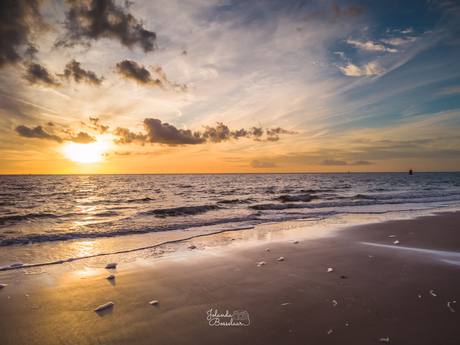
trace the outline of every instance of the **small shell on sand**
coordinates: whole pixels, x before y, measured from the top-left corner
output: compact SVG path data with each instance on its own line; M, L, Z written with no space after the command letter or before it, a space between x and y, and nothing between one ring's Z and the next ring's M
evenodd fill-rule
M330 330L328 330L326 334L329 335L333 332L331 328Z
M332 268L328 268L327 271L327 273L329 273L333 271L333 269Z
M434 293L434 290L430 290L430 294L434 297L438 296Z
M0 284L0 289L1 289L7 286L9 284Z
M186 248L190 249L192 249L190 250L196 249L196 246L194 245L190 245L190 246Z
M159 303L159 301L158 300L154 300L154 301L149 302L149 304L154 305L160 304Z
M389 337L385 338L381 338L379 341L383 343L389 343L390 341Z
M265 265L266 265L266 262L264 261L261 262L260 263L259 261L258 266Z
M455 312L455 310L453 310L451 306L451 302L448 302L447 305L449 309L453 312Z
M292 304L290 303L285 303L281 304L281 306L286 306Z
M334 307L338 305L336 304L338 304L336 300L333 300L332 302Z
M107 264L105 268L108 269L116 268L117 264L118 263L110 263L108 264Z
M270 251L270 249L268 248L266 248L266 251Z
M108 279L113 279L116 277L112 274L107 277L105 278Z
M284 261L284 257L281 257L276 260L278 261Z
M393 242L395 243L394 244L398 245L399 244L401 243L397 240Z
M296 240L292 243L297 244L300 242L297 240Z
M115 304L113 302L109 302L109 303L102 305L95 309L95 311L100 311L107 308L111 307Z
M388 237L393 238L397 237L395 236L397 235L391 235Z

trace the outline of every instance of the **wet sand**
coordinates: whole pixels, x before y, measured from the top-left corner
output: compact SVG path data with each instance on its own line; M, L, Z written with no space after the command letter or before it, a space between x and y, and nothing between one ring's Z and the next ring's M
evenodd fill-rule
M460 254L460 225L460 213L444 213L416 219L361 225L338 230L330 236L310 239L296 238L300 241L296 245L288 235L281 236L269 243L260 240L206 251L189 250L185 253L119 265L114 269L65 270L57 266L47 267L48 274L36 275L11 274L0 282L10 284L0 291L0 344L288 344L377 344L381 338L389 338L389 344L460 344ZM222 314L245 310L250 319L240 321L247 326L210 326L206 313L210 310ZM94 308L111 301L115 303L113 307L95 313ZM220 317L221 322L231 322L229 317ZM116 275L114 280L103 279L111 274ZM159 305L149 305L152 300L159 300ZM414 251L405 247L430 250ZM454 312L447 308L449 301ZM276 261L282 255L285 261ZM264 260L266 265L258 266Z

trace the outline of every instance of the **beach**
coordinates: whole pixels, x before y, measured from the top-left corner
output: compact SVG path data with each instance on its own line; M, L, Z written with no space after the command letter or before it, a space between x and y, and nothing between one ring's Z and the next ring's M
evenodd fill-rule
M298 231L286 230L249 241L233 241L229 244L202 251L204 240L194 249L194 240L189 241L184 250L158 257L119 264L115 269L95 268L69 269L56 265L46 267L46 274L28 275L15 271L4 272L0 282L8 285L0 290L0 344L164 344L371 344L387 341L392 344L451 344L459 341L460 301L460 255L460 212L446 212L413 219L396 220L345 227L338 226L324 230L322 235L311 237ZM93 309L112 301L115 305L97 313ZM111 274L116 275L114 280L104 279ZM237 231L226 236L238 238ZM148 303L154 300L160 301L155 306Z

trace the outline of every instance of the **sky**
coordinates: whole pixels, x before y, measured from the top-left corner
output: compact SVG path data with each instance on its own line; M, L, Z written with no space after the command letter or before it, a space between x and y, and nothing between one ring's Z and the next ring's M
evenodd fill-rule
M43 174L124 173L128 174L189 173L363 172L420 171L460 171L460 3L453 0L401 1L315 1L275 0L245 1L223 0L65 0L3 0L0 5L0 174Z

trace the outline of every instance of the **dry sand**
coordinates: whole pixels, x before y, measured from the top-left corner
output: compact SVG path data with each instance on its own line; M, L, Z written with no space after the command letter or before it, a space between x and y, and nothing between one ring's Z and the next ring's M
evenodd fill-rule
M377 344L381 338L389 338L389 344L460 344L460 256L438 253L407 250L406 247L460 253L460 213L444 213L435 216L350 227L323 238L307 239L298 238L298 245L285 239L269 243L270 251L266 251L268 242L260 241L205 252L194 249L190 256L173 255L163 259L142 260L129 264L119 263L116 269L89 269L77 271L64 271L55 267L47 268L49 274L36 276L10 275L10 279L0 282L10 285L0 290L0 344L256 344ZM206 316L209 310L223 314L239 310L250 318L241 322L248 326L210 326ZM97 313L94 308L112 301L114 306ZM109 273L115 274L115 279L105 280ZM229 322L231 318L221 317L221 322ZM155 306L148 303L154 300L160 301ZM399 239L400 245L392 244ZM285 261L278 261L281 255ZM266 265L258 266L264 260Z

